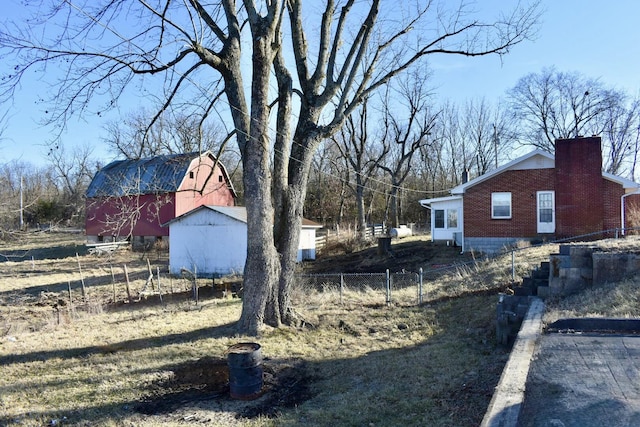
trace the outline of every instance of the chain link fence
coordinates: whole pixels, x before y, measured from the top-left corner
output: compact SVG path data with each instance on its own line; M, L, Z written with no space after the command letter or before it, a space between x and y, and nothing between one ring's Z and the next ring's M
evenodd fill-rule
M421 272L404 272L392 273L388 271L384 273L353 273L331 274L312 274L298 275L296 281L298 289L303 295L319 297L325 301L343 304L389 304L412 305L421 303L422 277Z
M321 301L332 304L354 304L367 305L376 304L416 305L440 299L454 297L466 294L488 291L493 292L504 291L509 285L522 283L523 278L528 277L544 262L548 262L551 254L558 253L561 245L570 244L595 244L594 236L589 235L538 245L523 244L519 247L510 248L501 253L491 256L479 256L468 262L445 265L426 265L415 272L358 273L314 274L298 275L296 283L301 296L305 299L299 300L302 304L315 298ZM597 244L605 250L640 251L640 236L623 236L617 233L613 239L599 240Z

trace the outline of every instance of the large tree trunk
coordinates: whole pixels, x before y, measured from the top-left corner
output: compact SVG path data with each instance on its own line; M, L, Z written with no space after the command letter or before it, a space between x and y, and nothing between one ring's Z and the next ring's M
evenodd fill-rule
M273 292L277 297L277 313L267 313L267 316L279 319L283 323L289 325L293 324L298 320L293 310L291 299L291 291L294 284L294 278L297 262L298 247L303 216L303 209L312 157L319 142L315 131L306 131L305 135L311 135L311 137L303 138L299 126L294 139L297 143L292 149L292 154L287 172L288 180L287 189L281 194L283 195L277 217L276 228L276 245L280 258L281 269L277 292Z
M390 191L389 198L389 218L391 223L391 227L396 228L399 226L398 203L398 186L395 181L392 181L392 187Z
M263 34L262 37L254 37L253 52L253 76L252 83L250 136L247 140L243 154L243 178L247 216L247 256L244 273L243 306L238 325L239 332L256 336L264 322L265 310L268 301L276 288L280 271L280 266L273 238L274 212L272 200L272 178L270 166L268 105L269 81L272 58L270 39Z
M357 218L357 222L358 232L362 240L366 240L366 220L364 200L364 185L361 180L358 176L356 186L356 192Z

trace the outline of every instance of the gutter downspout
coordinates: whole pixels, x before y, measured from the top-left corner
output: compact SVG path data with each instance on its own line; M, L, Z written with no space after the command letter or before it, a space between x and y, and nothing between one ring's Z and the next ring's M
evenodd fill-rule
M630 193L625 194L621 196L621 232L624 237L625 233L625 228L626 230L625 223L626 220L625 215L625 198L632 195L640 195L640 189L636 189L636 190Z
M465 225L464 220L464 198L462 198L461 201L462 202L461 209L461 251L460 253L461 255L465 253L465 234L464 229Z

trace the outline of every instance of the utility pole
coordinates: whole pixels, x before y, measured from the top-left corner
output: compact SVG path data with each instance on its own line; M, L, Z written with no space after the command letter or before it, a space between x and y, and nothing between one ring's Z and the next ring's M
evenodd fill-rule
M20 179L20 200L19 221L19 225L21 232L24 228L24 224L23 205L23 176L21 176Z
M496 170L498 167L498 143L497 128L494 122L493 127L493 137L495 156L495 164Z

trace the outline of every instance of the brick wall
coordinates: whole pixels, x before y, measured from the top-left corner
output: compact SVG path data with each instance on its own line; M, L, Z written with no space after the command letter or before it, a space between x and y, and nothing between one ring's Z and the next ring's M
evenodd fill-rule
M625 198L625 227L640 227L640 194L636 195L635 194ZM637 230L634 234L638 234Z
M464 196L464 217L465 237L537 237L537 206L536 195L537 191L555 190L554 185L554 169L532 169L530 170L520 170L506 171L489 180L478 184L468 189ZM512 192L512 219L491 219L491 196L492 192Z
M556 140L555 168L556 194L556 236L561 237L567 237L591 233L603 230L604 224L604 207L601 146L599 137L590 137L586 138L566 139Z
M602 177L603 185L602 184L603 192L603 207L604 209L603 230L612 230L621 227L621 198L624 193L624 188L620 185Z

